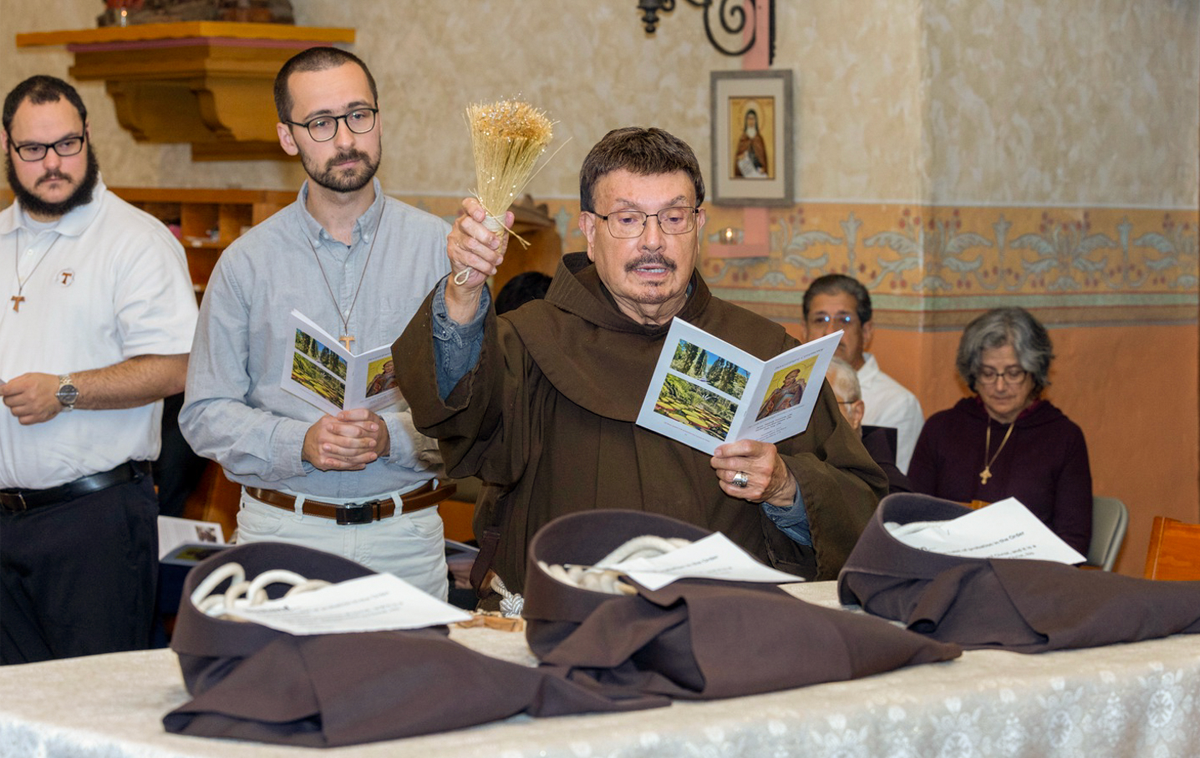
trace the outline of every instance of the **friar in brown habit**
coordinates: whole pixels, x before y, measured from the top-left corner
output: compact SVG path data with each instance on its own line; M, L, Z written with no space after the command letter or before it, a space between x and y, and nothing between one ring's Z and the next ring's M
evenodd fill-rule
M447 243L453 273L436 287L393 347L401 386L419 430L438 439L451 477L477 476L501 486L495 504L476 513L476 532L484 548L481 556L515 592L523 586L526 548L537 529L561 514L598 508L622 508L660 513L725 535L766 563L807 578L835 578L888 484L837 407L832 390L824 383L807 431L775 445L748 440L722 444L713 457L634 424L672 319L677 316L763 360L799 344L780 325L713 296L696 269L705 216L703 179L690 146L660 129L628 128L612 131L588 154L581 171L581 228L588 251L564 256L546 297L498 318L490 307L485 281L502 261L506 240L485 228L486 210L468 198ZM490 539L497 539L493 560L488 557Z

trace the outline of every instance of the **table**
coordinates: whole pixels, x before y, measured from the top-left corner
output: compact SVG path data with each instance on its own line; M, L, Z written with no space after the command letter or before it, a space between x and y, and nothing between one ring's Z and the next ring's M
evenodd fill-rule
M870 678L721 701L676 703L668 708L621 714L602 714L543 719L523 717L444 734L330 750L327 754L368 758L400 756L534 758L705 756L963 756L1156 756L1181 758L1200 755L1200 635L1085 650L1033 655L974 650L955 661L909 668ZM169 735L161 729L161 716L188 699L173 652L159 649L0 668L0 757L38 756L272 758L318 755L310 749ZM455 630L451 636L467 646L508 660L534 665L522 635L483 629ZM827 606L838 607L833 582L793 586L793 595ZM799 640L792 655L811 654Z

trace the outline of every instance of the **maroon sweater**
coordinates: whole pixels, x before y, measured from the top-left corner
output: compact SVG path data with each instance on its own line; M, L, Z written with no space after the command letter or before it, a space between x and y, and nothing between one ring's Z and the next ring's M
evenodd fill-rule
M979 479L985 463L986 429L991 426L991 449L986 451L987 459L996 454L1008 426L990 419L978 398L967 398L927 419L918 441L907 474L915 491L966 504L973 500L993 502L1014 496L1067 543L1086 556L1090 542L1092 515L1092 483L1085 439L1081 429L1048 401L1038 401L1018 417L1010 438L989 469L993 475L985 485Z

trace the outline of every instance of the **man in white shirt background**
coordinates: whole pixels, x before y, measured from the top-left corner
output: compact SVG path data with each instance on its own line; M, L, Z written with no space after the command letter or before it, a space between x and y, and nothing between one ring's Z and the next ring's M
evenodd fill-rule
M869 426L897 428L897 467L905 474L924 421L923 411L915 395L881 370L874 356L866 351L873 339L872 307L869 291L854 278L840 274L829 274L815 279L806 292L802 302L806 341L813 340L840 329L845 331L835 354L856 369L866 409L862 423Z

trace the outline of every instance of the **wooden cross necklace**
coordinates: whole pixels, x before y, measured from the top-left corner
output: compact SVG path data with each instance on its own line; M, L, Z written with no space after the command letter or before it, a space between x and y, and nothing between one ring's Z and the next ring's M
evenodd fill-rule
M365 274L379 235L382 219L387 207L385 203L381 208L375 227L367 257L363 265L363 270L349 310L343 316L340 306L321 262L315 246L311 239L307 238L332 300L339 317L343 324L343 332L338 339L345 347L347 351L351 351L351 345L356 339L349 331L348 325L365 279Z
M988 459L988 451L990 448L990 418L987 422L987 429L985 445L985 464L984 468L980 473L981 484L986 485L988 481L993 475L990 471L990 466L996 459L1002 451L1012 432L1016 421L1011 422L1003 439L995 454Z
M13 311L19 313L20 305L28 299L23 296L23 289L25 285L33 275L57 242L61 238L61 234L57 235L54 240L38 260L29 274L22 280L20 276L19 265L20 253L19 232L14 236L15 248L14 264L18 286L18 293L10 298L13 304Z

